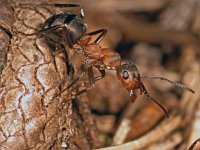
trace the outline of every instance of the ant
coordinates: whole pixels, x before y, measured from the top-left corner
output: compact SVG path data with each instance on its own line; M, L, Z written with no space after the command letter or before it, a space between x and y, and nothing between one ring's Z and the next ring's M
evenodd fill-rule
M102 48L98 43L94 42L90 42L92 38L91 36L87 37L82 38L77 44L81 47L76 49L74 49L85 57L85 61L82 63L88 63L90 64L87 70L82 74L64 90L60 93L62 93L67 89L74 85L75 83L81 79L83 75L87 72L90 86L87 88L77 92L71 94L72 98L68 100L67 101L71 100L80 95L90 90L94 87L95 83L95 81L102 79L105 75L105 70L115 70L116 72L117 77L121 83L128 91L130 95L131 101L131 103L135 101L137 97L135 93L134 92L138 89L140 90L140 94L143 94L158 105L163 111L165 114L167 118L169 116L168 115L167 111L164 106L148 94L148 93L144 85L141 80L143 78L159 79L170 83L178 87L189 91L193 93L195 93L193 90L180 83L174 82L168 79L161 77L142 77L139 72L139 71L134 63L129 63L121 64L121 59L119 54L113 50L112 50L108 48ZM99 76L95 77L93 71L93 67L97 68L101 74L101 76Z
M102 48L99 44L106 34L108 30L104 29L100 29L86 34L87 29L87 25L85 21L83 9L82 7L80 16L74 14L66 13L57 14L52 16L45 21L41 30L35 33L27 34L21 33L27 36L38 35L46 35L47 33L51 33L55 31L61 31L61 38L63 41L64 45L75 50L78 53L84 56L85 59L83 63L88 63L90 64L87 70L83 73L69 85L65 89L61 91L59 95L71 87L80 80L83 76L87 72L88 77L90 86L82 90L75 92L71 92L71 98L66 101L69 101L82 94L90 90L94 87L96 81L102 79L105 75L105 70L115 70L118 78L122 84L129 92L132 102L136 101L137 95L133 92L139 88L141 94L145 94L148 98L157 104L164 112L168 118L168 114L165 108L157 101L149 95L143 83L142 84L141 78L147 78L158 79L166 81L173 84L178 87L184 89L188 90L193 93L195 92L193 90L179 83L177 83L162 77L141 77L139 72L137 68L133 63L129 63L121 64L121 59L119 54L113 50L106 48ZM80 5L74 4L37 4L35 5L48 6L46 5L57 7L80 7ZM101 74L101 76L94 77L93 67L97 68ZM92 36L98 34L100 34L94 42L90 43ZM33 5L31 4L21 4L22 6L27 5ZM79 48L74 47L75 43Z
M99 35L94 42L94 43L98 44L104 37L106 35L107 31L106 29L101 29L87 33L86 34L87 29L87 25L85 19L84 11L82 7L80 5L76 4L56 4L58 3L52 4L31 4L27 3L25 4L17 4L20 6L27 6L31 5L38 6L45 6L64 7L80 7L80 15L76 15L71 13L64 13L56 14L48 18L44 23L41 30L37 32L29 34L27 34L20 32L16 32L26 36L41 35L46 35L51 33L54 35L58 35L58 31L60 33L61 31L61 36L59 40L54 40L58 46L59 46L57 50L61 50L61 46L63 43L65 50L69 47L70 48L75 50L74 45L78 43L81 38L85 36L93 36L99 34ZM67 64L70 70L73 69L71 65L68 64L69 60L67 53L67 51L63 51L67 57ZM50 37L55 39L55 36ZM54 66L55 64L55 60L53 60L54 62ZM69 71L68 74L69 76Z
M107 31L106 29L100 29L92 32L86 33L87 29L87 25L85 21L85 17L83 8L80 5L76 4L56 4L58 3L52 4L31 4L28 3L24 4L17 4L20 6L27 6L31 5L38 6L44 6L63 7L80 7L80 15L76 15L72 13L62 13L53 15L50 17L44 22L42 27L40 31L34 33L28 34L27 34L20 32L16 32L26 36L41 35L47 35L47 33L53 33L56 31L61 31L61 39L62 39L64 44L65 44L70 48L74 48L73 45L77 43L83 36L87 35L92 36L98 34L100 34L95 41L95 43L99 43L103 38L106 35Z

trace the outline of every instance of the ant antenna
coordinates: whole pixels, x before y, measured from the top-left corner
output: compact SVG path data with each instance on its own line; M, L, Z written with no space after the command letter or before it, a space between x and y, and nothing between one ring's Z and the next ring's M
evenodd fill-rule
M189 88L184 85L177 82L174 82L168 79L161 77L157 77L151 76L153 77L139 77L142 78L147 78L158 79L169 82L169 83L173 84L173 85L178 87L189 91L193 93L195 93L194 90L193 90Z
M152 97L149 95L143 83L141 81L140 84L142 92L146 95L144 96L146 96L155 103L162 109L165 114L165 115L168 119L169 117L168 113L164 106Z

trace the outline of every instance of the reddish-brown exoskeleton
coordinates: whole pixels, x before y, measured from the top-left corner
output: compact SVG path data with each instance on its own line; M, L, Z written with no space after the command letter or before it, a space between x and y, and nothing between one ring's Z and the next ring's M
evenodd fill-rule
M89 63L89 67L87 71L88 76L90 85L89 87L83 90L79 91L75 93L70 100L79 95L90 90L94 86L95 82L96 81L104 77L105 75L105 70L115 70L118 78L122 84L129 92L131 99L132 103L133 102L135 101L137 97L135 93L135 90L139 89L141 94L145 95L154 102L163 110L168 118L168 114L166 110L162 105L162 104L157 101L152 97L149 95L144 85L141 80L141 78L147 78L158 79L166 81L173 84L178 87L181 88L188 90L193 93L195 92L191 89L179 83L175 82L172 81L162 77L141 77L139 72L137 68L133 63L129 63L121 64L121 59L119 54L113 50L112 50L108 48L102 48L99 44L98 42L90 42L92 38L91 36L85 36L78 42L79 48L75 49L76 52L79 53L84 56L85 60L84 63ZM100 72L102 76L95 77L93 71L92 67L96 67ZM71 84L68 87L68 88L75 84L86 72L85 72Z
M130 94L131 100L133 102L135 101L137 97L134 92L135 92L135 90L139 89L141 94L145 94L148 98L155 102L165 113L168 118L168 114L165 108L161 104L148 94L148 93L144 85L141 80L141 78L147 78L158 79L166 81L173 84L174 85L180 88L185 89L193 93L195 93L193 90L187 87L186 86L176 82L174 82L165 78L161 77L141 77L139 72L136 66L132 63L128 63L121 65L117 70L117 76L118 78L121 82L124 87L128 90Z
M68 89L74 85L75 83L81 79L83 75L87 73L89 80L89 87L86 88L80 91L73 93L76 94L71 97L73 98L77 96L90 90L94 86L96 81L102 79L105 75L105 70L117 70L121 65L121 59L119 54L113 50L112 50L108 48L102 48L98 43L96 39L95 42L90 42L92 38L91 36L86 36L84 37L76 44L80 47L74 49L77 53L82 55L84 56L84 60L83 63L86 64L86 63L90 65L89 66L85 72L83 73L64 90ZM93 67L97 68L99 71L101 75L99 76L95 76L93 72ZM100 34L100 36L98 38L102 36ZM103 36L106 34L102 35Z
M94 42L92 43L90 43L90 42L92 38L90 35L89 37L85 39L81 39L78 43L78 45L82 48L80 49L79 49L86 59L86 64L87 62L87 61L93 65L95 67L100 70L106 70L104 69L111 70L115 70L121 66L121 59L119 54L113 50L112 50L108 48L102 48L99 44Z

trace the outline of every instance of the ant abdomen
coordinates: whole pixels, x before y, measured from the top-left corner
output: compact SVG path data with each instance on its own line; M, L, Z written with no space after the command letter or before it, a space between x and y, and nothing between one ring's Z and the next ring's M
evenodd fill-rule
M81 39L86 32L87 30L87 25L83 19L79 16L74 14L63 13L61 14L54 15L47 19L43 25L43 28L41 29L49 29L56 26L66 26L66 29L72 44L78 43L76 42ZM63 28L61 28L57 30L63 30Z

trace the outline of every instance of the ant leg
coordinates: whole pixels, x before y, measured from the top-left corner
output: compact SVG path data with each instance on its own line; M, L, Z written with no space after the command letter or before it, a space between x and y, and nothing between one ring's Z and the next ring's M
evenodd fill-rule
M36 6L49 6L60 7L64 7L62 8L67 7L80 7L80 5L76 4L60 4L56 3L52 4L39 4L27 3L21 4L23 3L17 5L19 6L23 6L21 7L26 6L31 6L29 5Z
M64 7L81 7L80 10L80 14L81 18L85 18L84 11L82 7L80 5L76 4L60 4L57 3L53 4L46 4L50 6L61 7L61 8ZM42 5L47 6L45 4Z
M196 145L199 141L200 143L200 138L198 139L190 146L188 150L195 150L196 149Z
M63 90L57 95L55 97L59 96L67 90L77 83L86 73L87 72L84 72L71 83Z
M61 8L70 7L81 7L80 11L81 13L80 14L81 18L85 18L84 12L82 7L80 5L76 4L61 4L57 3L51 4L36 4L27 3L23 4L19 4L17 5L22 7L25 6L31 6L29 5L36 6L52 6Z
M85 34L91 36L101 33L94 42L95 43L97 44L102 41L105 36L107 32L107 30L105 29L101 29L88 33Z
M92 68L93 70L93 66L90 66L88 69L88 74L89 82L90 86L87 88L83 90L78 92L76 95L77 96L81 95L82 94L87 92L93 88L95 84L95 81L97 81L101 79L105 76L105 70L102 70L98 69L101 74L101 76L95 77Z
M95 83L95 79L93 71L93 66L90 66L88 69L88 75L90 87L89 86L89 90L91 86L92 87L94 87Z
M89 91L94 87L95 83L95 81L99 80L105 76L105 70L99 70L101 74L102 75L98 77L94 77L94 76L92 68L94 66L90 66L88 69L88 74L89 82L90 86L87 88L82 90L75 93L72 93L72 94L71 98L64 101L63 104L70 101L74 99L78 96L88 92ZM83 77L82 76L87 72L83 72L85 73L81 74L81 76L80 76L74 81L69 85L68 86L65 90L62 91L59 95L61 94L72 86L79 80Z
M101 76L95 77L94 76L93 69L92 71L93 66L90 66L87 71L88 73L88 75L90 86L94 86L96 80L97 81L101 79L105 76L105 70L102 70L98 69L101 74ZM74 84L82 78L82 76L86 74L86 71L84 72L77 78L69 85L68 85L67 89L68 89L74 85Z
M62 32L62 38L61 39L63 40L64 50L65 48L64 53L66 57L68 66L72 66L71 65L69 57L69 53L67 51L68 47L71 48L73 48L73 44L69 34L68 30L66 26L64 26Z
M18 32L18 31L14 33L19 33L24 35L27 36L39 35L43 35L49 32L59 29L63 28L63 25L58 25L44 29L41 30L37 32L29 34L26 34L22 32Z
M81 13L80 14L81 18L84 18L85 17L83 8L79 5L77 4L61 4L56 3L52 4L41 4L39 5L46 6L51 6L63 8L66 7L81 7L80 10Z
M88 92L88 91L92 89L92 87L89 87L91 88L84 89L75 93L73 93L71 94L71 98L67 99L62 102L62 106L66 103L72 100L73 100L80 95L81 95Z
M92 71L93 66L90 66L87 71L88 73L89 83L89 87L86 88L82 90L77 92L77 93L73 95L71 99L73 99L78 96L88 92L89 91L94 87L96 79L94 76L93 69ZM99 79L99 77L96 78ZM80 80L80 77L79 78Z
M95 84L95 81L102 79L105 75L105 70L101 70L97 69L100 71L101 75L102 76L95 77L92 68L93 70L93 66L90 66L87 71L88 71L89 84L90 84L88 88L82 90L76 93L75 97L76 97L87 92L93 88ZM79 77L72 83L74 86L74 82L75 83L79 80L81 80L79 79L83 76ZM70 84L69 86L71 86Z
M140 89L142 89L143 93L150 99L155 103L162 109L168 119L169 117L167 110L166 110L164 106L163 108L163 105L156 100L148 94L148 93L143 83L140 83Z
M105 70L103 69L104 70L98 69L101 74L101 76L95 77L95 81L97 81L103 78L104 76L105 78Z
M66 49L66 44L65 43L67 43L67 45L69 48L73 48L73 44L69 34L68 30L66 26L64 26L62 32L62 39L63 37L65 47Z

